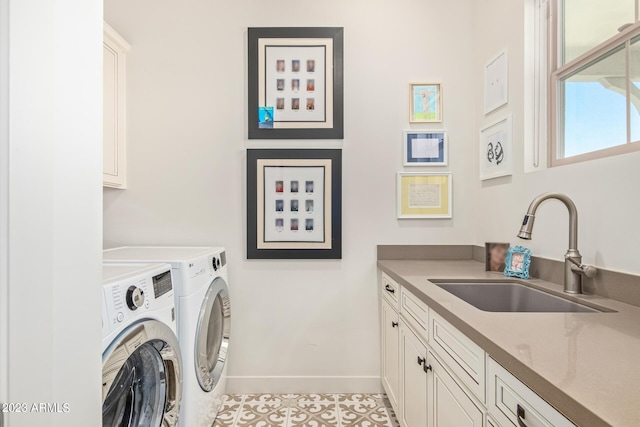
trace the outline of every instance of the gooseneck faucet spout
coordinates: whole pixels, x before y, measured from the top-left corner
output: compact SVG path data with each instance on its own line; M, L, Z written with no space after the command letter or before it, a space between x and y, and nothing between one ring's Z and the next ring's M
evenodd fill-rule
M594 266L583 265L581 255L578 250L578 213L575 203L567 195L559 193L546 193L535 198L530 205L518 234L519 239L531 240L535 216L538 208L545 200L554 199L561 201L567 207L569 214L569 248L565 256L564 292L578 294L582 293L582 276L594 277L597 272Z

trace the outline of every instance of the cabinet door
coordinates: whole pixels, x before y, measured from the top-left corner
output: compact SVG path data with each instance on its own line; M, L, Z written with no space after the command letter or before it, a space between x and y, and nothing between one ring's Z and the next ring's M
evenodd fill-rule
M103 186L118 188L126 188L126 122L126 85L125 81L126 69L126 52L130 46L105 22L104 27L103 54Z
M428 404L427 402L429 396L427 378L427 373L424 368L424 364L426 363L427 351L426 345L418 338L406 323L401 319L400 337L401 361L400 416L401 424L405 427L427 427Z
M482 427L485 413L474 401L437 359L429 352L429 364L433 368L428 377L429 389L431 393L428 412L430 417L428 427Z
M382 382L393 408L397 413L398 403L399 377L400 370L399 363L399 335L398 314L384 297L381 301L381 327L382 335L381 339L382 349Z

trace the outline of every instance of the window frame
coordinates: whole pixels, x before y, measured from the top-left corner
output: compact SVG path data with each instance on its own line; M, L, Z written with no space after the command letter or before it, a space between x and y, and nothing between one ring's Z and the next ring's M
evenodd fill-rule
M547 34L540 34L540 37L546 36L548 40L547 46L548 80L548 143L547 158L549 167L554 167L640 151L640 141L631 141L631 113L632 103L629 95L631 82L630 77L631 68L630 53L631 41L640 35L639 2L636 0L635 17L636 21L620 32L576 58L559 67L563 53L560 43L560 33L563 22L561 6L562 0L547 0ZM558 158L558 149L563 139L560 135L563 131L559 114L563 113L564 109L563 99L558 98L560 94L559 85L563 79L587 67L596 60L623 45L626 58L626 112L627 142L623 145L616 146L590 152L566 158Z

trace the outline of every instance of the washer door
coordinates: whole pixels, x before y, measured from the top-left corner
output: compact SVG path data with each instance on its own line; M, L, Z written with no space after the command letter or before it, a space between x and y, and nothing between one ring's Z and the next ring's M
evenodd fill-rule
M222 374L227 357L230 335L231 314L228 287L225 281L218 277L211 284L206 294L200 311L195 340L195 362L196 376L201 388L208 393L216 386Z
M149 320L133 325L124 331L103 355L103 427L172 427L177 425L181 392L181 362L177 339L169 327L155 320Z

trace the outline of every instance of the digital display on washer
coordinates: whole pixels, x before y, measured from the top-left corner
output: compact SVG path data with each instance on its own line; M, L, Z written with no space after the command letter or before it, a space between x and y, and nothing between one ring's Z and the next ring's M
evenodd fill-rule
M154 294L156 299L165 294L169 292L173 289L172 284L171 271L167 271L167 272L154 276L153 279Z
M227 263L226 258L226 252L222 251L220 255L221 267L224 267L226 264Z

